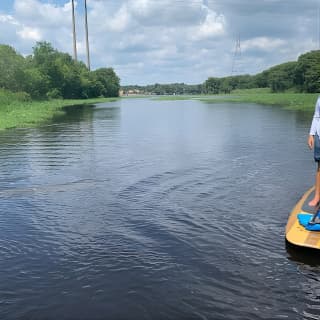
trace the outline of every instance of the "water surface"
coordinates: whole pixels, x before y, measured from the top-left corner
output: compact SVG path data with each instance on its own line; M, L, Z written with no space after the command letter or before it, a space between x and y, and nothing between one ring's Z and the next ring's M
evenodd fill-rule
M306 142L312 115L286 111L273 107L250 104L204 103L197 101L155 101L144 99L129 99L95 106L69 109L66 116L57 118L52 123L38 128L8 130L0 133L0 319L313 319L320 319L320 256L287 248L284 238L284 229L289 213L302 194L312 185L315 166Z

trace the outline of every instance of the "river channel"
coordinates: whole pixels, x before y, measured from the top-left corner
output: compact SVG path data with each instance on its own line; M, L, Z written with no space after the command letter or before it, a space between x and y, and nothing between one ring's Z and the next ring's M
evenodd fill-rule
M0 319L78 320L127 319L320 319L320 257L286 246L284 231L289 213L301 196L314 182L315 163L306 143L312 114L284 110L280 108L253 104L209 103L196 100L176 101L158 101L150 99L124 99L94 106L67 108L67 114L37 128L5 130L0 135Z

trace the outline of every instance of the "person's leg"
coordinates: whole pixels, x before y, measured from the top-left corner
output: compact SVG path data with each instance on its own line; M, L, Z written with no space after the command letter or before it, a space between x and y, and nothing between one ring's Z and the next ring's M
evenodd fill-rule
M309 206L317 206L320 200L320 140L318 135L316 134L314 137L314 158L317 163L317 170L315 180L315 189L314 198L309 202Z
M320 200L320 163L318 160L317 173L316 171L315 184L315 189L314 198L310 201L308 205L311 206L317 206Z

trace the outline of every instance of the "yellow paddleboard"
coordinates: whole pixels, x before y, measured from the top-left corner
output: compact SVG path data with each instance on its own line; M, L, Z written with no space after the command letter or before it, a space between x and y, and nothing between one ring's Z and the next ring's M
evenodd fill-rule
M317 249L320 249L320 231L309 231L304 228L299 222L297 216L300 213L309 213L314 214L313 210L308 206L308 202L311 200L314 190L314 186L306 192L293 209L290 215L287 223L285 232L287 241L295 245L300 246Z

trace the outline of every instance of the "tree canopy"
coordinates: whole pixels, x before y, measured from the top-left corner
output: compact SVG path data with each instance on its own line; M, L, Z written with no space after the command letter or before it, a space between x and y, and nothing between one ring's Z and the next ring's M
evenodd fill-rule
M57 98L78 98L111 97L118 96L120 87L120 80L112 68L103 68L93 71L89 71L84 63L74 60L69 54L60 52L52 47L51 43L45 42L38 42L33 49L33 54L25 58L8 45L0 45L0 87L15 92L26 92L32 99Z
M197 85L177 84L157 84L145 86L126 86L121 88L126 92L130 92L156 94L202 94L200 93L213 94L229 93L233 90L238 89L265 88L269 88L273 92L281 92L290 90L296 92L315 93L320 92L320 50L311 51L300 56L297 61L288 62L274 66L255 75L236 75L225 77L210 77L202 84Z
M111 97L118 96L120 87L120 80L112 68L100 68L90 72L84 63L73 59L69 54L60 52L52 47L49 42L38 42L33 49L33 53L25 58L13 48L7 45L0 45L0 87L14 92L24 92L34 99L67 98L80 98ZM273 92L293 91L311 93L320 92L320 50L314 50L299 56L298 60L277 65L254 75L236 75L225 77L209 77L203 84L188 85L184 83L158 84L143 86L127 86L121 88L126 92L146 93L159 95L164 94L199 94L203 93L214 94L229 93L234 89L269 88Z

